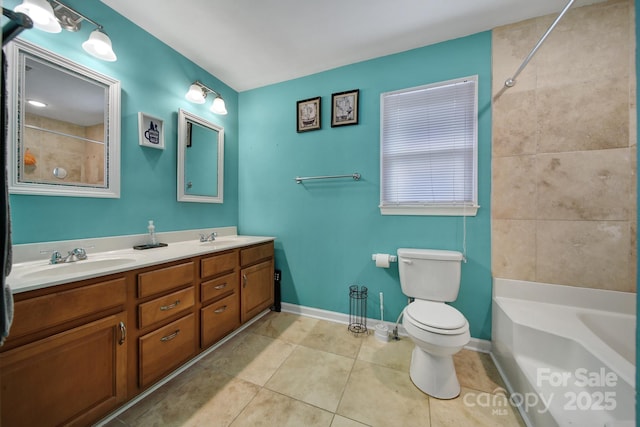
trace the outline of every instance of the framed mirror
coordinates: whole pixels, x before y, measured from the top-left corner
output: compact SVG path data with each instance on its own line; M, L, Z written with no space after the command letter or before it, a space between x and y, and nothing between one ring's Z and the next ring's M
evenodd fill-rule
M8 134L10 139L8 168L10 193L84 197L120 198L120 82L28 42L17 39L7 45L8 65L7 81L9 98Z
M224 132L223 128L184 110L180 109L178 117L178 140L177 201L208 203L223 203L224 159Z

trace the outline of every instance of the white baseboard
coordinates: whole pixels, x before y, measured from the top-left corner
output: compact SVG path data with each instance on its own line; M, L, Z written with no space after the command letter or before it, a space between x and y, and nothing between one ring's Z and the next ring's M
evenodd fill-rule
M281 303L282 311L290 313L318 319L330 321L347 325L349 324L349 315L347 314L309 307L287 303ZM373 331L376 325L382 322L378 319L366 318L366 325L369 330ZM407 336L406 332L401 323L398 326L398 335L403 336ZM388 328L392 332L395 327L395 323L385 321L383 322Z
M330 311L288 303L281 303L282 311L294 314L298 314L303 316L340 323L347 325L349 324L349 315L347 314ZM491 349L491 341L471 337L470 341L464 348L479 352L490 353ZM366 324L370 330L374 330L376 324L381 324L380 320L376 319L366 318ZM398 326L398 334L401 336L407 336L406 331L400 323ZM389 329L389 331L394 331L395 323L385 321L384 323Z
M471 337L470 342L464 347L467 349L479 352L486 353L490 353L492 348L492 342L488 340L485 340Z

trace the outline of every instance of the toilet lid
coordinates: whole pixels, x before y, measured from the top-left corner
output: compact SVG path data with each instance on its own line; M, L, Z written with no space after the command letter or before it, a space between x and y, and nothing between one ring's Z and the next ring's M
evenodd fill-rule
M467 322L465 317L455 308L445 303L419 300L415 300L405 309L408 315L417 322L425 326L439 329L450 330L462 328Z

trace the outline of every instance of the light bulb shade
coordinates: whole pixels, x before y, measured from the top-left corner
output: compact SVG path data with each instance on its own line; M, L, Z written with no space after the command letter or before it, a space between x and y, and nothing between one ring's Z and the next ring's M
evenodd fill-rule
M51 4L46 0L24 0L21 4L15 7L14 11L20 13L26 14L33 21L34 27L45 32L56 33L61 32L61 26L56 18Z
M226 115L227 113L225 102L222 97L218 96L216 96L210 109L214 113L222 115Z
M201 86L194 83L190 86L188 91L184 97L189 101L197 104L201 104L205 103L206 94Z
M89 39L82 44L84 50L91 55L99 59L111 62L116 61L117 58L113 50L111 41L107 34L99 29L96 29L90 34Z

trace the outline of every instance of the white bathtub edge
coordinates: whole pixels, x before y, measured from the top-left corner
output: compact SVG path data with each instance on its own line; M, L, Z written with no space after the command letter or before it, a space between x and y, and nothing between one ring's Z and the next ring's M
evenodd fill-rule
M579 394L589 396L590 390L597 389L597 385L579 385L577 381L553 384L547 380L535 380L537 374L532 374L531 366L543 367L547 370L560 372L564 375L577 375L578 369L597 375L603 368L617 375L613 384L607 384L607 392L614 396L614 406L601 413L596 408L589 412L582 412L589 407L577 409L552 403L549 412L527 411L519 407L520 413L528 426L541 425L549 426L586 425L587 420L605 425L635 419L635 365L615 347L616 342L606 341L580 318L581 314L595 313L606 320L610 316L635 320L635 294L630 293L494 278L492 305L492 338L493 348L491 356L510 394L552 396L557 393L568 398ZM621 335L627 343L630 338ZM561 349L556 354L553 349ZM629 329L620 327L620 331Z
M493 296L499 296L509 298L522 299L592 309L621 313L625 314L636 315L636 293L578 287L500 278L493 278Z
M493 352L489 353L492 360L498 371L498 372L504 383L509 396L512 396L516 392L498 359ZM529 418L528 413L524 410L522 406L515 406L524 422L527 427L536 427Z

